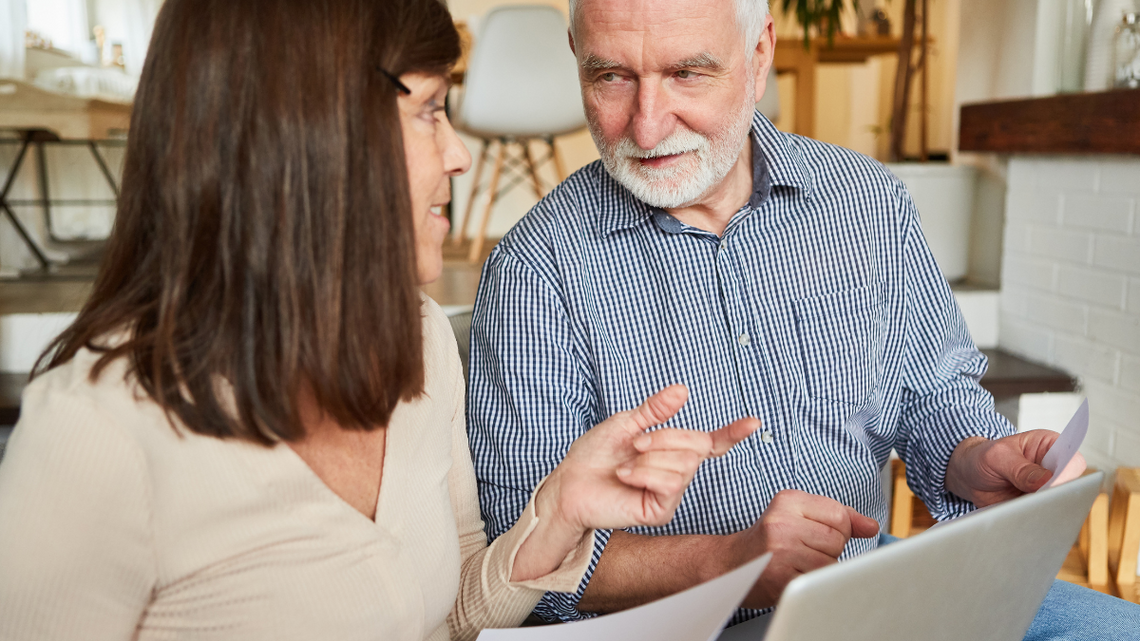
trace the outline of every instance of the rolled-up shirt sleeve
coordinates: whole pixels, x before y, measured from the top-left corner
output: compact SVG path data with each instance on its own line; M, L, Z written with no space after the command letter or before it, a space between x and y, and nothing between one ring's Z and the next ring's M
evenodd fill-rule
M545 277L516 257L502 243L493 251L484 268L472 322L468 404L468 434L473 455L482 515L490 542L507 532L521 516L534 487L562 461L574 440L600 421L597 397L587 361L564 305ZM583 579L574 592L547 592L534 610L545 620L572 620L590 616L576 609L611 533L599 529L595 534L594 551Z
M917 211L906 189L900 187L899 202L903 214L905 334L904 363L902 369L902 405L896 449L906 464L908 484L927 506L935 518L944 519L961 515L972 509L973 505L945 490L945 476L950 457L959 442L973 435L994 439L1015 433L1013 426L994 410L993 397L978 383L988 367L986 357L975 347L952 292L942 275L920 229Z

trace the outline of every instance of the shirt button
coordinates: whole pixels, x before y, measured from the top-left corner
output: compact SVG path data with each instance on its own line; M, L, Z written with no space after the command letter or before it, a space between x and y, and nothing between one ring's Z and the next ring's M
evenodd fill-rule
M760 437L763 443L768 444L772 443L774 439L772 432L770 430L766 430L762 432L761 437Z
M719 244L720 249L722 250L726 249L727 245L727 240L721 240Z
M743 333L738 336L738 343L743 346L747 346L750 345L751 341L749 334Z

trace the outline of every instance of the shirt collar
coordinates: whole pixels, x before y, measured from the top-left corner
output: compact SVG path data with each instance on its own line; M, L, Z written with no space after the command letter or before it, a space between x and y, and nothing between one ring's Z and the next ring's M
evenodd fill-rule
M753 193L747 205L753 209L758 208L769 197L772 186L785 186L798 189L810 196L810 175L800 153L791 142L794 138L780 131L761 113L754 111L750 139L752 147L753 171ZM600 232L607 236L616 231L633 227L651 218L656 218L666 231L673 231L670 221L675 223L678 232L684 225L660 209L646 204L635 197L608 174L599 162L596 179L603 190L611 192L616 198L618 206L604 208L601 214Z

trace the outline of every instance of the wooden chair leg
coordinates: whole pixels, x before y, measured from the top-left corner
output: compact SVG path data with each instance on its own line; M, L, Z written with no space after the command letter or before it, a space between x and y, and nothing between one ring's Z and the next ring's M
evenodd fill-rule
M556 145L553 136L545 140L551 149L551 154L555 167L559 182L564 181L567 177L566 170Z
M541 184L537 172L537 168L535 164L531 152L529 139L520 141L523 151L524 158L529 172L534 192L537 198L541 200L544 194L541 188Z
M469 263L477 263L481 255L486 236L486 232L493 207L497 199L497 190L505 158L507 144L506 140L499 140L499 147L488 190L488 199L480 223L479 231L473 239L468 259Z
M457 243L465 242L467 230L471 215L474 210L474 203L476 199L484 165L491 141L484 139L481 142L481 147L474 174L473 175L473 181L468 200L466 204L464 216L457 235L453 235L453 240Z
M906 481L905 464L900 460L891 460L892 470L892 504L890 524L890 534L899 538L906 538L910 536L913 516L913 503L915 498Z
M1140 592L1137 588L1137 561L1140 550L1140 468L1126 468L1122 467L1117 469L1110 509L1108 532L1108 551L1107 555L1111 581L1115 584L1117 595L1126 600L1140 603Z
M1086 523L1084 543L1083 547L1085 554L1089 587L1100 592L1109 592L1107 547L1108 543L1108 514L1109 498L1107 492L1101 492L1095 500Z

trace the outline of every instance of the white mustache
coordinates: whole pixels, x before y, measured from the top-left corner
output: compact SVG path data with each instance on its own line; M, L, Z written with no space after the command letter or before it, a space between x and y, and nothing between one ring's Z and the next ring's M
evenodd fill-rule
M709 146L708 138L698 133L686 130L679 130L670 135L651 149L647 150L641 148L632 140L627 137L618 142L615 149L616 155L632 158L647 159L683 154L683 153L701 151Z

